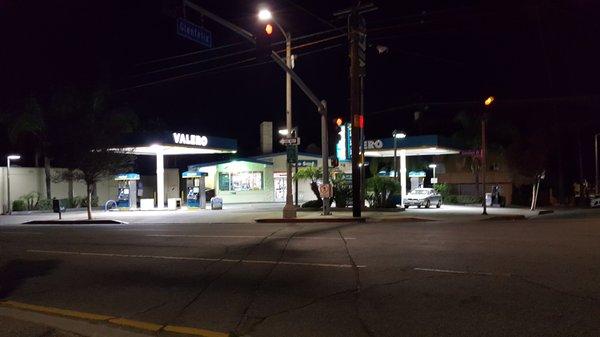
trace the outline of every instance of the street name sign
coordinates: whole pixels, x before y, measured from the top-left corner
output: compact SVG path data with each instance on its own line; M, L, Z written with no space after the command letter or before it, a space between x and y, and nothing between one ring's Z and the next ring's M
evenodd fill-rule
M212 33L204 28L197 25L182 18L177 18L177 33L178 35L198 43L208 48L212 48Z
M299 145L300 143L300 138L298 137L296 138L281 138L279 141L281 145Z

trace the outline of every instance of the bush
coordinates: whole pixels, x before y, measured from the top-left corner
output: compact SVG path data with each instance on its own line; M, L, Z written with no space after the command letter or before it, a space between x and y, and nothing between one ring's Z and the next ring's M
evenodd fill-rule
M442 183L438 183L440 184L434 184L434 189L441 195L444 200L447 199L450 194L450 187L448 184Z
M26 211L27 210L32 210L37 209L39 200L40 200L40 194L36 192L29 192L31 193L25 195L20 198L25 204Z
M52 199L41 199L38 201L38 205L37 209L42 210L51 210L52 208Z
M98 205L98 197L96 196L92 196L92 202L91 206L93 207L97 207ZM87 207L88 201L86 197L82 197L81 203L81 207Z
M481 204L483 199L479 196L465 195L448 195L447 197L443 199L444 203L449 204L458 204L462 205L467 204Z
M390 197L400 190L400 184L395 179L388 177L374 176L368 179L367 178L366 186L368 194L366 197L369 202L371 207L380 208L393 208L397 206L392 202L390 202Z
M349 202L352 198L352 191L350 185L346 179L344 179L344 174L338 174L332 179L333 189L333 199L336 203L336 207L342 208L347 206Z
M67 202L68 208L75 208L82 207L83 201L85 199L84 197L76 196L71 200L68 200L67 198Z
M306 202L300 207L305 208L319 208L323 206L322 200L312 200L307 202Z
M23 211L27 210L25 201L23 200L17 199L19 200L14 200L12 204L12 210L15 211Z

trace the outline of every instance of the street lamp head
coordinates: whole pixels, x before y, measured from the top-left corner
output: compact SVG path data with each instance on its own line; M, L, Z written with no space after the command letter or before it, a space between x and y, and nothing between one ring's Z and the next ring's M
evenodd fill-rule
M261 9L260 11L259 9L258 17L260 21L268 21L272 19L272 13L267 9Z
M490 106L491 106L495 99L494 95L489 97L484 101L485 106L489 107Z
M288 130L286 129L279 129L278 131L279 135L283 136L287 136L288 134Z
M406 134L403 132L398 131L394 130L393 135L394 138L398 139L402 139L406 137Z
M437 166L437 164L431 164L430 163L429 168L436 168Z
M18 160L22 157L19 155L9 155L8 154L7 159L12 160Z

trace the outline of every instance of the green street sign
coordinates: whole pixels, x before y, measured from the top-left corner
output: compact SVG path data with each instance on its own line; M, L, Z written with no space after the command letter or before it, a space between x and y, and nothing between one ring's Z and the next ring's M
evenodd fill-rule
M286 147L287 157L287 162L290 163L296 163L298 160L298 146L296 145L289 145Z

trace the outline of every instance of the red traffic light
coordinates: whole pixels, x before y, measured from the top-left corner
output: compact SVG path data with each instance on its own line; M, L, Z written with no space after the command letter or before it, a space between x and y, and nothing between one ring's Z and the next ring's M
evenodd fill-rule
M335 123L337 126L341 126L343 123L343 122L342 118L337 118L335 119Z
M273 26L271 24L267 24L265 27L265 32L269 35L271 35L273 32Z

